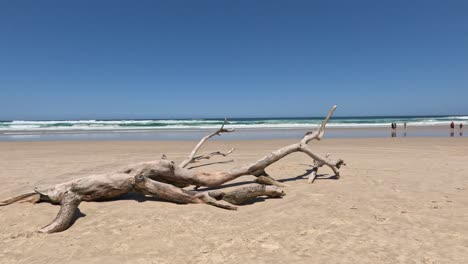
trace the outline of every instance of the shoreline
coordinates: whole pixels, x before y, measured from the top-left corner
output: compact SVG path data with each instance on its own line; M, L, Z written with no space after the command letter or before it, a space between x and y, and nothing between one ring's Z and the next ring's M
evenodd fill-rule
M56 130L46 131L40 130L34 131L24 131L12 130L0 132L0 141L54 141L113 140L197 140L214 130L212 129L173 129L161 130L141 129L135 130L130 129L126 130ZM217 137L213 140L223 139L224 140L247 140L270 139L289 139L300 138L307 132L316 128L312 127L311 129L295 128L274 128L238 129L233 133L223 134L221 138ZM393 136L390 127L377 127L357 128L353 127L345 128L327 127L326 137L331 138L384 138ZM396 137L459 137L463 136L463 129L461 135L459 129L453 130L453 135L451 135L451 130L446 126L432 125L430 126L421 126L407 127L407 129L400 128L396 130Z

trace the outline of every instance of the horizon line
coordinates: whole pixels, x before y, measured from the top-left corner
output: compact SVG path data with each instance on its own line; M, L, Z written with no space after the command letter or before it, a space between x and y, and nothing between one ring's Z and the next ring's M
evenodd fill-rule
M280 116L278 117L208 117L195 117L185 118L181 117L173 118L91 118L51 119L10 119L0 120L0 122L25 121L92 121L90 120L99 121L107 121L130 120L140 121L147 120L224 120L225 118L229 121L230 120L238 120L245 119L243 120L264 119L323 119L325 116ZM370 116L360 115L347 116L339 115L333 116L332 118L394 118L413 118L436 117L453 117L468 116L468 114L453 114L449 115L374 115L376 116L368 115Z

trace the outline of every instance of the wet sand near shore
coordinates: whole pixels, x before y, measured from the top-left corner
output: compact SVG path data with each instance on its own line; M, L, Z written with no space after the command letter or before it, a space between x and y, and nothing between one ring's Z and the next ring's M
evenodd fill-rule
M167 129L151 130L145 129L135 130L130 129L126 130L75 130L25 131L0 131L0 141L62 141L91 140L95 141L106 140L197 140L213 130L213 129ZM327 128L327 138L385 138L394 136L398 137L464 137L463 130L456 129L452 131L446 126L408 126L406 130L400 124L393 136L390 125L387 127L355 127ZM293 128L277 129L271 129L264 128L260 129L237 129L235 133L226 134L219 138L214 139L226 140L293 139L301 137L311 129L297 129Z

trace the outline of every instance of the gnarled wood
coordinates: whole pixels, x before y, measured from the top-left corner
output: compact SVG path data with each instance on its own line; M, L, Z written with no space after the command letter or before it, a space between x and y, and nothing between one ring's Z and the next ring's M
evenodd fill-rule
M185 168L187 165L201 159L208 159L212 157L212 156L219 155L226 156L230 154L235 149L231 149L228 153L224 154L220 152L214 152L210 154L196 157L195 155L205 142L210 138L216 135L220 135L222 133L227 133L235 131L234 129L225 129L224 127L227 122L227 118L225 118L224 122L220 128L214 132L202 138L192 151L188 157L188 158L183 161L179 164L179 167Z
M308 179L308 183L312 183L315 181L318 171L319 168L325 165L327 165L325 160L314 159L313 167ZM340 172L335 169L338 169L345 164L343 160L339 159L335 164L336 165L331 167L334 172L335 172L335 176L339 178L340 177L339 173ZM325 156L325 158L329 159L328 158L330 154L328 152Z
M270 176L266 175L261 175L263 176L260 176L254 181L260 184L269 185L273 185L279 187L286 187L286 185L274 179Z
M26 202L35 203L39 201L40 199L40 194L36 192L30 192L32 193L27 193L23 194L0 201L0 206L4 206L15 203L21 203Z
M214 156L220 156L225 157L232 153L235 149L236 148L231 148L228 152L224 153L220 151L212 152L208 154L204 155L201 155L194 157L192 162L194 163L204 159L207 160Z
M217 191L209 191L208 194L212 197L218 200L223 200L232 204L238 205L243 204L248 201L260 196L264 196L272 198L278 198L282 197L286 195L281 189L276 186L267 185L253 184L253 185L237 189L229 192Z
M263 175L267 167L288 155L292 153L299 152L305 153L313 159L321 162L332 169L335 175L339 177L339 167L344 164L342 160L333 161L312 152L307 144L314 139L319 140L323 137L326 125L336 107L335 105L329 112L325 119L317 131L306 133L299 143L289 145L272 152L268 155L253 163L246 165L233 168L229 170L216 172L194 172L179 166L174 166L170 163L161 161L156 165L153 161L154 166L149 170L145 176L152 179L156 176L159 180L174 182L181 184L211 187L217 187L229 181L245 175Z
M70 225L73 220L75 215L78 210L78 206L81 202L81 196L71 191L67 191L63 196L60 205L60 209L56 217L51 223L44 227L39 230L39 232L44 233L49 233L60 232L66 230Z

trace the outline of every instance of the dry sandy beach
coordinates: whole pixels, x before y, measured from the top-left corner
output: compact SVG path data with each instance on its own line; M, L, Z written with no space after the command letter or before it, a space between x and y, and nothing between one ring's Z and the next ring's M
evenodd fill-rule
M300 176L306 173L312 160L302 154L293 154L267 168L270 175L285 182L287 195L282 199L268 199L240 207L238 211L229 211L205 205L180 205L132 196L109 202L84 202L79 206L83 215L67 231L49 235L34 233L37 229L49 223L55 216L60 207L47 204L16 204L0 208L0 263L468 263L468 138L446 138L326 139L309 143L318 153L330 152L334 158L343 158L347 163L339 180L327 179L332 171L325 168L318 172L324 176L310 185ZM189 152L195 143L190 141L77 141L73 142L0 142L0 199L31 190L34 186L57 183L94 173L107 172L127 164L159 158L164 152L170 160L181 161ZM270 152L296 140L260 140L256 141L213 141L204 146L204 151L236 149L232 156L234 163L219 164L199 169L216 170L255 160ZM235 182L248 184L254 177L242 177Z

